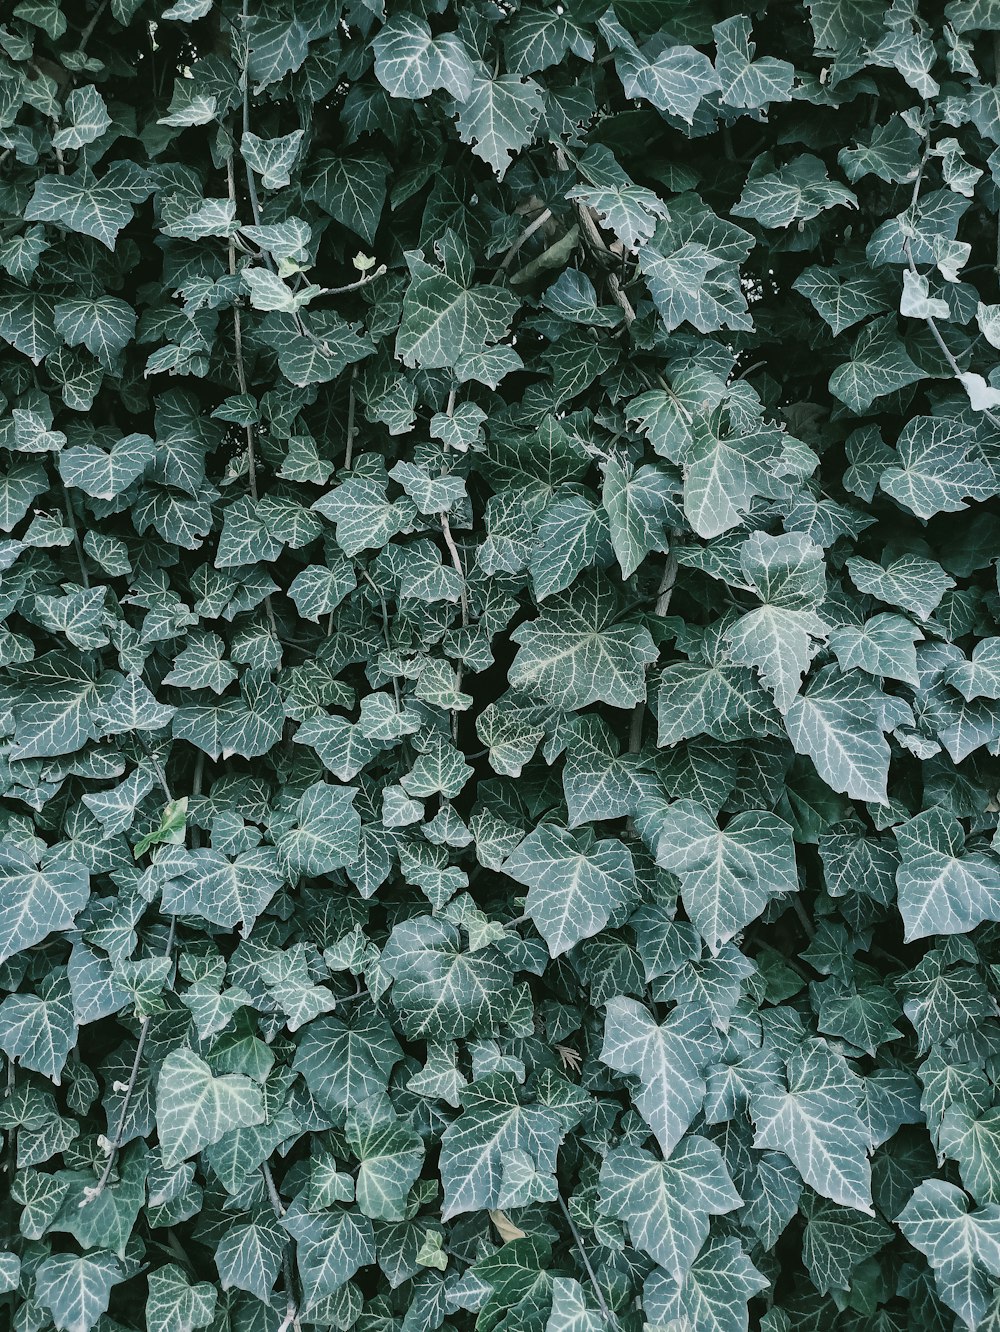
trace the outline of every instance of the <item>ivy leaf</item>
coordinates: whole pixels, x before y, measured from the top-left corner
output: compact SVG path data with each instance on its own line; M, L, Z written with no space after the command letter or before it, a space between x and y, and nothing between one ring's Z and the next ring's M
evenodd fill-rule
M997 862L987 852L964 853L964 835L960 824L940 807L931 807L896 828L896 839L902 858L897 874L899 904L907 941L935 934L953 934L971 931L984 920L1000 919L1000 882L997 877Z
M169 1264L149 1274L149 1299L147 1305L147 1318L151 1332L165 1332L169 1329L176 1329L180 1332L192 1332L210 1324L214 1316L216 1305L216 1294L210 1283L202 1282L190 1285L183 1269L176 1264Z
M743 812L728 822L721 832L705 807L687 799L673 802L657 826L657 863L680 876L682 897L688 914L713 953L760 915L772 897L799 890L791 827L776 816L760 812Z
M349 787L336 787L323 781L310 786L303 794L296 807L296 823L278 842L277 849L287 871L291 877L320 875L353 863L357 859L361 826L360 815L352 808L357 791Z
M682 1281L676 1281L658 1269L648 1278L644 1290L644 1300L647 1308L659 1325L666 1325L674 1318L694 1326L706 1326L724 1332L747 1332L748 1322L747 1301L767 1287L766 1278L754 1267L736 1239L712 1235Z
M85 178L78 172L70 176L46 176L39 179L24 214L27 220L57 224L70 231L94 238L113 251L120 232L132 219L134 212L133 205L144 200L149 192L143 174L138 168L125 163L122 170L110 170L101 181Z
M842 792L853 798L885 805L889 751L871 701L871 693L860 683L858 675L840 675L828 668L806 692L798 697L787 710L785 724L796 752L811 758L821 776L834 791Z
M11 1061L41 1074L59 1086L68 1055L78 1039L69 983L64 973L57 973L42 984L41 994L11 994L0 1005L0 1047Z
M282 1218L281 1224L296 1241L299 1271L306 1300L306 1311L324 1297L336 1294L359 1269L375 1261L375 1249L371 1222L365 1217L346 1209L314 1214L307 1212L299 1201Z
M350 158L323 150L310 160L309 182L304 192L305 198L316 203L339 222L370 243L374 242L385 201L389 166L383 158L372 156Z
M45 1258L35 1271L35 1290L38 1301L50 1313L56 1328L63 1332L90 1332L109 1307L111 1289L125 1279L125 1272L112 1254L97 1251L83 1256L60 1254Z
M748 232L717 217L697 196L686 194L671 202L669 221L661 222L651 240L639 250L639 263L654 302L669 332L688 322L702 333L724 328L747 330L753 326L739 280L739 263L745 259L754 242Z
M634 868L628 848L615 841L594 842L592 838L545 823L527 836L503 864L503 873L529 887L526 909L547 944L553 958L604 928L613 913L630 899L634 883Z
M786 1059L785 1088L761 1089L752 1097L751 1108L756 1127L755 1146L782 1151L792 1160L802 1177L816 1192L836 1203L872 1215L871 1171L867 1156L869 1144L860 1115L861 1084L841 1056L835 1055L823 1041L815 1040L806 1043Z
M133 434L117 440L108 453L92 444L64 449L59 456L59 470L66 484L79 489L93 498L112 501L143 475L155 457L156 443L149 435Z
M442 1136L441 1175L445 1198L443 1220L463 1213L504 1207L506 1193L510 1192L519 1158L525 1158L528 1167L550 1181L544 1190L551 1198L555 1189L554 1173L558 1147L565 1131L561 1117L553 1109L540 1105L520 1104L516 1080L510 1073L498 1072L464 1090L463 1109Z
M491 1029L505 1009L504 982L505 972L498 954L492 949L463 950L458 929L450 923L427 916L419 916L395 926L381 957L381 966L393 983L392 996L410 1036L433 1038L463 1036L476 1027Z
M247 933L281 887L284 880L279 857L272 848L262 847L242 852L233 859L214 849L205 848L189 851L171 851L157 861L156 871L163 876L162 905L171 914L200 917L223 928L230 929L239 924Z
M898 465L887 468L880 478L880 488L920 518L927 519L938 513L959 511L967 508L966 499L985 499L997 492L997 485L992 471L985 462L969 455L975 440L974 432L963 422L944 418L918 417L907 423L896 445Z
M406 256L410 279L403 301L402 319L396 341L396 353L406 365L424 368L454 367L464 359L503 339L520 302L500 287L473 284L464 269L440 269L426 262L419 252L411 252Z
M363 1010L347 1024L338 1018L322 1017L306 1026L292 1065L303 1077L321 1106L339 1114L385 1091L393 1068L403 1055L391 1028L379 1017Z
M755 109L773 102L790 100L795 74L794 67L788 62L767 56L754 59L755 45L750 39L751 26L748 17L738 15L712 27L717 49L716 68L721 85L722 100L727 106Z
M678 1281L683 1280L709 1232L709 1217L732 1211L742 1204L717 1146L695 1135L684 1139L667 1161L660 1161L644 1150L627 1146L616 1147L607 1155L600 1171L601 1207L627 1224L633 1243Z
M239 1074L214 1075L209 1065L189 1048L181 1048L168 1055L161 1068L157 1086L156 1120L163 1163L166 1169L188 1159L220 1139L226 1133L238 1128L262 1123L266 1117L260 1089L250 1078Z
M41 868L36 868L20 847L7 842L0 852L0 962L38 943L53 932L72 929L76 915L86 906L90 895L89 872L84 865L68 860L51 859Z
M825 637L826 625L815 611L826 593L822 549L797 532L775 537L755 532L741 549L740 562L744 576L764 603L757 609L744 615L729 629L727 635L733 662L757 668L763 684L771 689L779 712L786 712L794 700L814 651L813 640Z
M720 1047L704 1016L689 1005L679 1005L662 1024L657 1024L646 1009L634 999L618 997L608 1001L601 1061L611 1068L636 1077L641 1087L634 1103L653 1132L665 1158L669 1158L701 1108L706 1088L702 1071Z
M282 1260L287 1244L287 1236L274 1220L269 1217L264 1220L241 1223L228 1228L222 1236L215 1252L215 1260L223 1290L235 1288L254 1295L263 1302L268 1302L282 1265Z
M498 178L503 179L515 153L530 142L544 106L541 88L533 81L513 74L494 78L485 78L474 73L468 93L461 98L457 123L459 134L463 141L472 145L473 153L492 166Z
M100 297L92 300L75 298L59 302L54 309L54 327L69 347L83 346L100 360L109 370L113 369L118 358L135 336L136 324L135 312L123 301L110 297Z
M405 1218L405 1202L408 1192L419 1175L424 1156L423 1144L415 1130L397 1124L373 1122L363 1126L358 1126L348 1133L348 1143L359 1162L355 1191L358 1207L364 1215L376 1220L400 1221Z
M475 68L460 38L451 33L432 39L430 27L416 15L400 14L387 21L372 42L376 77L391 96L416 100L426 97L437 88L446 88L460 102L465 100L471 92Z
M651 551L661 551L667 548L667 526L680 526L680 515L676 506L677 486L669 473L655 466L642 466L634 472L627 471L611 458L605 470L602 497L603 506L608 518L610 539L624 579L631 576Z
M944 1303L970 1327L976 1327L985 1316L991 1287L988 1277L1000 1275L1000 1209L994 1204L970 1211L967 1197L956 1185L935 1179L921 1181L898 1218L900 1227L911 1244L925 1255L934 1272L937 1291Z
M830 392L858 415L864 414L877 399L916 382L924 377L924 372L914 362L896 336L892 316L872 321L861 330L851 350L851 359L838 367L829 380Z
M553 597L538 618L517 628L510 637L521 646L508 675L512 687L539 695L554 706L574 711L598 700L620 708L631 707L645 696L645 668L658 654L647 629L637 624L615 623L616 603L608 587L597 581Z
M53 135L53 147L61 150L78 149L100 138L111 125L112 121L103 98L93 84L80 88L75 88L67 97L65 110L69 113L70 124Z

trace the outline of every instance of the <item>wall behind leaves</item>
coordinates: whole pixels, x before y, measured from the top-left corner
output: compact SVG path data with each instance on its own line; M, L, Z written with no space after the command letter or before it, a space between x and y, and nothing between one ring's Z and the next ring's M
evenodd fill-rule
M725 0L291 0L20 0L0 22L0 1052L0 1308L15 1331L450 1332L905 1332L1000 1327L1000 858L996 842L1000 735L1000 286L1000 7L995 0L760 0L743 13Z

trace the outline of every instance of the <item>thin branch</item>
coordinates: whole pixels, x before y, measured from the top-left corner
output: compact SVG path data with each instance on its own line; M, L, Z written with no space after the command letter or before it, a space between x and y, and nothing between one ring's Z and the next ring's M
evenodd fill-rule
M235 360L238 382L241 394L246 395L247 387L242 337L242 317L238 302L234 300L233 308L234 328ZM248 470L248 478L251 497L255 502L258 497L256 473L255 440L253 425L248 422L245 427L247 444ZM229 199L235 208L236 199L233 152L227 158L227 180ZM231 235L228 242L229 270L231 276L237 275L235 241Z
M599 1283L578 1229L561 1194L557 1198L561 1210L566 1221L592 1287L599 1307L609 1326L616 1327L617 1322L608 1305L603 1291Z
M292 1259L292 1240L289 1236L283 1251L283 1269L286 1291L286 1314L279 1332L290 1327L299 1332L301 1328L294 1290L294 1273ZM286 1209L277 1190L269 1165L265 1160L260 1167L273 1211L279 1221L286 1215Z
M390 622L385 597L365 568L359 566L360 572L377 596L380 604L384 639L387 651L391 652L392 648L390 630ZM398 678L394 674L392 682L397 712L401 712L402 706Z
M354 386L356 367L351 370L349 386L348 411L344 467L348 472L352 466L353 458L354 427L356 406Z
M442 534L454 568L462 583L460 597L461 619L463 629L468 627L468 605L463 564L451 531L447 514L441 513Z
M460 580L460 607L462 629L467 628L469 621L469 610L465 575L462 560L450 528L450 523L446 512L442 512L441 517L442 534L454 568ZM453 385L450 389L446 407L447 418L453 417L457 398L457 388ZM453 710L451 722L452 738L457 744L459 723L459 715L457 710ZM461 690L463 679L463 663L459 661L456 672L457 690ZM450 443L444 442L445 454L450 454L451 448Z
M109 1144L107 1159L96 1185L85 1190L84 1196L85 1202L98 1198L107 1186L116 1163L122 1140L132 1099L134 1095L151 1021L150 1016L142 1018L137 1046L126 1085L116 1130ZM163 956L171 957L176 937L177 915L171 915L167 941Z
M802 928L808 939L812 940L815 935L815 928L797 894L794 892L791 896L791 905L796 916Z
M159 756L143 738L140 732L137 732L139 742L153 767L167 803L171 803L173 798L163 765L160 760Z
M654 613L659 619L667 615L677 578L678 566L676 556L671 553L666 558L660 583L657 590L657 599L654 609Z
M202 791L205 760L205 752L198 749L191 784L191 796L196 797L201 795ZM194 849L200 848L201 843L201 831L197 826L191 825L191 842Z
M242 20L243 53L242 66L242 130L244 136L250 133L250 108L249 61L249 21L248 0L243 0L241 16ZM248 193L255 226L261 226L261 212L253 172L249 162L245 160Z
M376 280L387 272L386 264L382 264L370 273L365 275L357 281L336 288L322 288L315 296L330 296L348 293L364 287Z
M678 569L677 558L668 552L657 591L654 613L659 619L666 615L671 601L676 581ZM639 753L641 749L645 712L645 703L639 700L634 707L631 718L628 753Z
M615 258L604 239L591 208L579 200L572 200L572 205L577 215L582 232L592 248L607 255L611 260ZM636 314L616 275L610 273L605 281L614 301L622 308L626 329L634 322ZM561 146L556 148L556 163L559 170L568 170L568 163L565 149Z
M89 589L90 585L83 548L79 535L75 510L68 488L63 483L62 488L66 513L73 537L73 542L80 570L82 583L85 588Z
M102 0L93 17L83 30L80 37L78 48L79 54L84 54L87 45L108 4L108 0Z
M543 226L552 218L552 208L545 208L521 233L505 254L494 275L495 277L499 276L507 270L525 243Z

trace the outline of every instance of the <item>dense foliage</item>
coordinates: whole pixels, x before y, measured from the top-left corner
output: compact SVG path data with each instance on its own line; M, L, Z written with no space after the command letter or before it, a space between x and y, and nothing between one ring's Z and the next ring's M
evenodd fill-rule
M995 0L758 0L746 14L716 0L300 0L19 0L0 23L0 791L1 1304L16 1331L337 1332L640 1332L850 1332L1000 1328L1000 609L995 562L1000 550L1000 4Z

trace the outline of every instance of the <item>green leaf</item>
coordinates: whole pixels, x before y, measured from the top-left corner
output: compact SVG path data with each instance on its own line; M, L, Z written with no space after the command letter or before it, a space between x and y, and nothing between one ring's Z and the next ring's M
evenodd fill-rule
M92 445L66 448L59 455L58 463L60 472L66 484L80 489L93 498L112 501L144 474L155 456L156 446L153 438L142 434L132 434L117 440L109 452Z
M702 1013L696 1011L693 1005L680 1005L659 1025L642 1005L633 999L617 997L607 1003L601 1061L613 1069L638 1078L640 1089L634 1104L651 1129L666 1159L670 1156L701 1108L705 1092L704 1070L719 1050L717 1039Z
M301 875L312 877L352 864L357 860L361 827L360 815L352 807L357 793L354 788L334 786L322 781L308 787L297 803L295 824L278 840L277 849L286 871L293 879Z
M639 250L639 265L649 287L649 292L668 332L687 322L702 333L720 329L748 330L753 326L740 282L739 263L745 259L754 242L750 234L734 224L722 221L695 196L687 193L671 201L669 221L661 222L651 240Z
M503 339L519 303L516 297L496 286L474 285L464 269L440 269L426 262L418 251L406 255L410 278L403 302L402 319L396 341L396 355L407 365L426 369L455 366L464 359Z
M361 1103L385 1091L393 1068L403 1055L391 1028L382 1018L363 1010L352 1017L350 1025L337 1018L321 1017L307 1026L298 1047L293 1066L304 1078L310 1090L322 1107L341 1115L352 1105Z
M617 607L609 586L595 581L552 598L539 617L517 628L510 637L521 646L508 675L512 687L538 695L554 706L574 711L600 700L620 709L630 707L645 697L645 668L658 654L647 629L635 623L615 623Z
M930 1178L920 1183L898 1219L901 1230L912 1245L925 1255L934 1272L936 1287L941 1300L971 1328L979 1325L986 1312L990 1289L989 1276L1000 1276L1000 1211L995 1204L970 1211L967 1197L956 1185Z
M380 964L393 983L392 998L409 1036L436 1038L467 1035L475 1026L490 1031L508 1006L509 996L504 994L505 970L495 948L463 950L459 931L455 926L428 916L418 916L395 926L383 951Z
M797 532L773 537L755 532L740 549L741 572L764 604L739 618L727 633L732 660L738 664L756 667L762 683L772 691L778 711L787 712L798 692L815 649L813 642L826 636L826 624L816 612L826 592L822 549Z
M175 1264L169 1264L151 1273L148 1278L149 1296L146 1308L146 1315L150 1332L168 1332L173 1328L178 1332L192 1332L210 1324L215 1314L216 1294L212 1286L205 1282L190 1284L182 1268Z
M343 1208L318 1214L309 1214L297 1200L282 1219L281 1224L296 1241L298 1266L306 1301L306 1312L320 1300L339 1291L360 1268L374 1262L376 1257L371 1223L368 1218Z
M89 872L85 866L70 860L51 859L41 868L36 868L20 846L8 842L0 850L0 962L39 943L54 931L65 931L73 928L75 917L87 904L89 897Z
M624 1145L611 1150L602 1164L600 1180L602 1209L626 1223L633 1244L651 1257L676 1280L683 1280L708 1235L710 1216L728 1213L742 1204L717 1146L705 1139L694 1136L685 1138L665 1162L640 1149Z
M830 378L829 390L855 414L864 414L876 400L922 379L925 373L914 362L896 336L894 322L891 316L872 321L862 329L851 350L851 359L838 367Z
M108 1308L111 1289L125 1279L125 1273L113 1255L98 1251L82 1256L60 1254L45 1258L35 1271L35 1291L38 1302L49 1312L56 1327L61 1332L90 1332Z
M541 1104L520 1104L516 1079L509 1073L497 1072L467 1088L463 1094L463 1110L442 1135L440 1171L445 1198L443 1220L468 1212L522 1205L539 1197L554 1197L556 1154L565 1130L560 1114ZM520 1173L522 1168L537 1182L527 1195L521 1193Z
M602 511L591 506L582 496L571 496L549 505L541 519L535 538L530 561L530 568L536 598L540 601L553 593L563 591L572 584L580 572L593 563L606 543L607 525Z
M860 267L824 268L813 265L804 270L791 286L812 303L817 312L830 327L835 336L858 323L870 315L885 309L886 302L883 298L883 285L877 276Z
M668 1325L674 1317L683 1326L712 1328L714 1332L747 1332L748 1320L747 1301L767 1287L767 1280L750 1262L738 1240L712 1235L682 1281L673 1280L664 1272L657 1270L647 1279L643 1298L650 1315L658 1325Z
M225 929L231 929L238 924L247 933L284 883L284 876L278 854L268 846L240 852L233 860L215 849L203 848L191 851L171 851L157 859L155 870L163 878L162 903L165 910L176 915L199 917Z
M514 74L486 79L474 72L468 92L460 101L457 123L459 135L463 142L470 144L475 155L492 166L498 178L502 179L510 165L514 154L531 142L537 122L542 113L544 106L541 88L531 79L526 79Z
M634 472L627 471L612 458L605 469L602 500L609 524L610 538L623 578L630 578L651 551L664 551L667 547L667 528L680 525L680 515L676 506L677 484L667 471L656 466L642 466Z
M899 908L908 941L934 934L968 933L984 920L1000 919L1000 863L984 850L965 854L965 838L961 825L942 808L935 806L922 812L896 829L896 839L902 859L896 876L899 896Z
M125 169L109 171L101 181L82 178L79 172L71 176L46 176L39 179L24 214L27 220L53 223L73 232L94 238L113 251L120 231L131 221L134 214L133 205L144 200L149 192L142 173L136 166L129 171L124 163Z
M770 102L790 100L795 68L787 62L767 56L754 60L755 44L750 41L751 24L748 18L741 15L712 26L717 48L716 68L721 85L722 101L728 106L755 109L767 106Z
M969 455L975 445L975 432L964 422L947 418L917 417L907 423L896 445L898 464L887 468L880 478L880 488L920 518L927 519L938 513L959 511L967 508L967 499L985 500L997 492L998 484L992 470L984 460Z
M769 228L782 228L812 220L823 210L840 205L857 206L857 199L853 192L835 181L830 180L823 162L810 153L795 158L785 166L773 172L751 175L738 202L732 208L733 215L751 218Z
M834 790L855 799L887 804L886 786L889 762L889 752L869 690L857 675L842 675L827 667L809 688L790 705L785 716L785 724L795 752L808 756L825 782Z
M503 873L529 888L525 909L547 944L552 958L560 955L582 939L590 937L604 928L613 914L630 900L634 885L634 868L629 848L616 841L595 841L590 837L545 823L527 836L504 863Z
M761 914L772 897L799 890L791 827L776 816L757 811L741 813L727 823L721 832L705 807L687 799L673 802L657 826L657 863L679 876L685 909L713 953Z
M373 156L351 158L323 150L311 158L309 166L309 181L303 197L316 203L339 222L370 243L374 242L385 202L389 167L384 158Z
M11 1061L41 1074L58 1085L69 1054L78 1039L69 983L64 972L58 972L42 983L40 994L11 994L0 1003L0 1047Z
M163 1165L168 1168L192 1157L233 1129L262 1123L266 1117L260 1089L250 1078L237 1074L214 1075L209 1065L189 1048L181 1048L168 1055L161 1068L157 1084L156 1119Z
M805 1182L824 1198L872 1216L871 1171L867 1155L869 1143L860 1114L862 1084L844 1060L819 1039L802 1044L785 1062L784 1086L779 1085L773 1090L760 1089L752 1097L751 1108L756 1130L754 1146L783 1152L795 1165Z
M304 132L300 129L281 137L265 140L248 131L244 132L240 141L240 151L245 161L252 170L261 176L261 185L268 190L278 190L289 184L291 169L297 157Z
M223 1290L238 1289L254 1295L267 1304L282 1266L282 1260L287 1244L287 1235L269 1215L266 1219L237 1224L229 1227L221 1237L215 1252L215 1260Z
M55 328L67 345L73 347L82 345L102 362L109 370L113 369L119 355L135 337L136 313L123 301L110 297L100 297L92 300L78 298L61 301L55 306L54 315ZM145 437L131 435L132 439Z
M398 1124L371 1122L348 1131L348 1145L359 1162L355 1190L356 1201L362 1214L375 1220L402 1221L405 1217L405 1202L410 1189L419 1175L424 1156L423 1144L416 1131Z
M372 42L376 77L391 96L416 100L426 97L437 88L446 88L459 101L465 100L471 91L474 72L473 64L461 40L454 34L446 34L432 39L430 27L421 19L412 14L400 14L387 21Z

